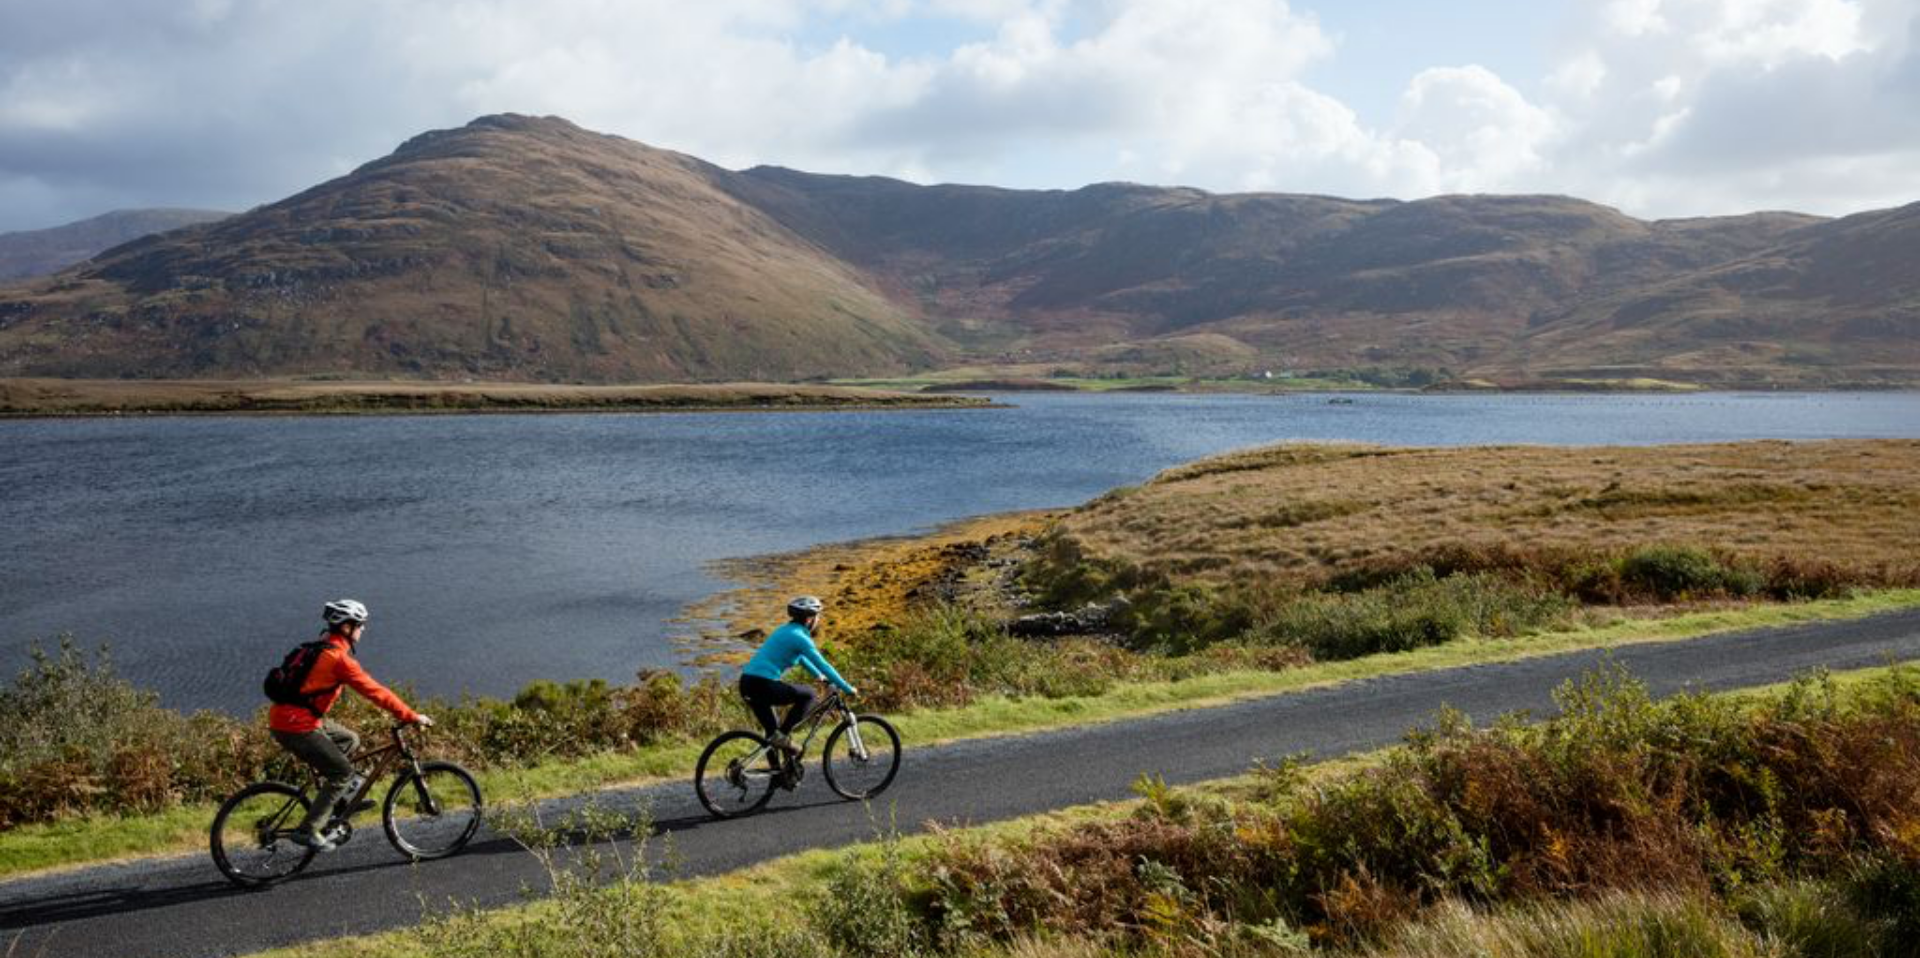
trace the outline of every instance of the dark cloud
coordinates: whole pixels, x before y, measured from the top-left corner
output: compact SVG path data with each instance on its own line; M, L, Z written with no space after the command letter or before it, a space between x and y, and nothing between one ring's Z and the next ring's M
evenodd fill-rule
M1819 56L1802 57L1765 69L1722 70L1708 76L1688 103L1688 115L1657 147L1637 159L1634 166L1670 174L1706 174L1766 168L1816 158L1839 158L1920 152L1920 51L1909 45L1902 53L1860 52L1838 60Z

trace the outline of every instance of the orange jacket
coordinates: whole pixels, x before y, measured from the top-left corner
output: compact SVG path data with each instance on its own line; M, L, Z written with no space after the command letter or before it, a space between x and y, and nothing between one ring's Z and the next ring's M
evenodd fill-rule
M302 693L311 695L312 709L299 705L274 704L269 711L269 727L275 731L301 733L319 730L322 716L332 708L344 688L351 688L404 723L413 722L419 715L396 695L371 677L354 659L351 645L343 636L329 635L328 644L314 663L302 688Z

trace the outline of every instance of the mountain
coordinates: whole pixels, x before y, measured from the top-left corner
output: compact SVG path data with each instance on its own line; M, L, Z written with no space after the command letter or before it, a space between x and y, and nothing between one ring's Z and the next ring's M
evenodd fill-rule
M854 270L713 185L730 174L689 157L586 131L562 120L491 115L460 129L426 133L345 176L230 219L135 241L0 300L0 374L172 377L286 374L375 374L555 381L784 380L835 372L879 374L929 362L941 352L938 340Z
M1583 200L1546 196L1447 196L1413 202L1362 201L1284 194L1214 195L1195 190L1104 184L1070 192L1026 193L970 187L924 187L873 178L831 177L758 167L732 189L799 233L881 278L897 296L911 295L942 332L964 339L957 320L1021 334L1012 341L1029 353L1165 363L1184 347L1198 365L1246 366L1253 356L1305 366L1423 366L1471 369L1503 351L1503 345L1576 302L1635 289L1767 248L1820 219L1790 213L1647 223Z
M86 260L107 249L146 235L223 218L232 214L218 211L162 208L122 210L52 228L0 233L0 283L50 274L70 265Z
M1824 384L1915 382L1920 368L1920 202L1895 209L1860 214L1799 229L1779 244L1668 278L1627 288L1568 309L1518 341L1519 352L1549 359L1531 364L1542 373L1593 377L1647 376L1724 384L1798 382Z
M1369 367L1518 381L1649 376L1716 384L1920 383L1915 323L1920 207L1829 220L1784 212L1649 222L1563 196L1445 196L1409 202L1285 194L1227 194L1109 182L1069 191L1027 191L812 174L770 166L737 172L553 119L504 115L422 135L353 173L252 213L126 244L55 276L0 291L0 375L182 376L346 373L568 381L776 379L885 374L956 363L1049 364L1090 371L1212 373Z

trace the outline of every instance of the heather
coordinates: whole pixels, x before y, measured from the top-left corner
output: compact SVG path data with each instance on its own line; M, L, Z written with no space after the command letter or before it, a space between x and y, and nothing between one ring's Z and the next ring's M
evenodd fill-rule
M1405 935L1458 909L1534 908L1536 918L1570 902L1639 902L1683 924L1812 925L1824 906L1878 947L1920 940L1920 825L1920 672L1900 667L1855 693L1812 678L1758 705L1692 694L1657 703L1630 676L1599 672L1558 691L1561 714L1537 726L1511 721L1480 729L1446 715L1376 767L1332 781L1308 782L1292 764L1272 768L1251 795L1238 799L1178 790L1144 779L1134 814L1049 829L1012 841L954 836L937 844L904 885L900 900L949 951L1043 935L1088 938L1108 947L1172 954L1270 953L1278 939L1321 948L1392 948L1404 954L1444 954ZM1810 883L1839 897L1822 906Z

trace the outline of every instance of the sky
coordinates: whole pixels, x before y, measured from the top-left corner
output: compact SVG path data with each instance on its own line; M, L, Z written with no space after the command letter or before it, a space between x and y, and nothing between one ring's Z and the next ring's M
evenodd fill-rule
M1834 216L1920 201L1920 0L619 0L0 0L0 231L49 227L118 208L168 206L241 210L280 199L386 154L411 135L503 111L553 116L738 169L760 164L938 182L1065 190L1111 179L1198 188L1414 199L1444 193L1560 193L1591 199L1646 219L1787 209Z

